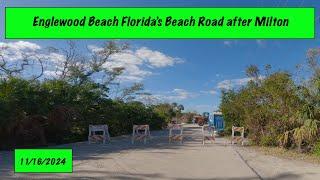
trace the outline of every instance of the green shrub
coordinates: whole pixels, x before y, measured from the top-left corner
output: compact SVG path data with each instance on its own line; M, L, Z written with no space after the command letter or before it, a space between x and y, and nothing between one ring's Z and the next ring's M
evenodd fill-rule
M297 148L302 151L309 151L315 142L319 140L319 133L318 131L320 115L320 107L319 103L320 99L320 74L318 73L304 84L298 84L292 77L290 73L283 71L270 72L270 66L265 74L260 74L259 70L256 66L252 65L246 71L249 81L247 84L238 89L227 90L223 90L220 107L224 118L227 132L230 131L230 127L235 126L244 126L249 132L248 136L254 144L265 146L274 146L278 145L285 148ZM320 66L315 69L320 69Z
M105 92L96 84L90 81L80 85L74 85L69 82L61 80L30 81L17 78L11 78L4 80L0 80L0 143L0 149L5 149L19 147L29 147L47 144L56 144L87 140L88 130L89 124L108 124L111 136L115 136L132 133L132 124L149 124L151 130L156 130L161 129L167 117L162 117L154 107L149 107L139 102L125 102L113 100L105 96ZM35 119L30 117L43 117L40 123L31 123L39 118ZM24 134L31 134L30 138Z
M313 154L315 154L315 155L320 157L320 141L318 141L314 146L313 150Z
M265 146L275 146L279 143L278 142L277 138L274 137L270 135L264 135L266 136L262 136L260 140L260 145Z

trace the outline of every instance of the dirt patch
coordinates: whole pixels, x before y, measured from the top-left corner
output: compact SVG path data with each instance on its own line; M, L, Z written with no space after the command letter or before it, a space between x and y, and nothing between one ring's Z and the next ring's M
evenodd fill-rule
M320 157L310 153L300 153L293 150L289 150L277 147L269 147L251 146L246 147L248 148L262 153L265 155L270 155L286 159L293 160L298 160L307 162L311 163L320 164Z

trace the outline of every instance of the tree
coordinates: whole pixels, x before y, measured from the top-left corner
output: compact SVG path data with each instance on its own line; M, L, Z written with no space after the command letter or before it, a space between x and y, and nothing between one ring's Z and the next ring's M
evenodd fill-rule
M46 58L39 49L30 49L27 51L23 51L15 52L13 51L17 51L19 50L12 49L7 45L3 45L5 46L0 46L0 77L6 79L19 76L20 77L22 76L25 71L35 66L39 67L39 72L36 73L38 74L34 74L29 78L33 80L39 79L43 74L44 72L44 66L43 61L47 59ZM13 56L18 56L16 57L11 57ZM12 50L13 52L12 54L11 55ZM17 53L19 54L14 54Z
M152 95L149 93L143 92L144 88L142 83L134 83L132 86L125 88L121 90L121 94L118 98L117 96L116 99L122 101L126 101L126 102L135 100L137 96L141 96L141 95L145 96L148 95Z
M289 73L282 71L275 72L265 76L265 78L257 80L260 75L259 71L256 66L249 66L246 72L252 79L249 83L238 90L226 91L222 92L222 99L220 107L225 119L228 131L232 125L241 126L245 126L250 133L249 135L252 141L255 143L263 145L277 145L278 143L277 139L279 135L298 126L297 120L297 112L299 111L302 102L297 93L297 88Z
M26 67L33 67L31 55L15 67L10 65L5 53L1 54L0 71L1 76L0 83L0 141L5 143L0 143L0 149L11 149L9 148L43 145L47 143L65 143L69 142L82 141L87 139L88 124L108 124L112 136L131 133L133 124L149 124L151 129L158 129L162 128L166 117L175 115L176 110L169 104L169 111L165 111L164 115L159 113L161 108L157 109L152 106L148 106L136 100L139 95L149 95L143 92L143 84L137 83L125 88L119 90L120 94L119 99L111 99L109 92L110 85L120 87L120 83L114 81L126 69L122 67L111 68L108 64L113 54L121 52L127 48L126 45L113 42L107 42L102 49L98 48L91 52L90 57L79 50L74 42L70 41L65 49L48 48L46 53L42 53L41 57L51 58L57 56L59 60L53 61L59 64L52 64L53 60L45 59L44 65L50 64L51 69L46 69L54 72L55 76L42 78L39 77L30 79L24 76L23 72L27 71ZM95 78L97 73L104 79L98 82ZM178 106L179 111L183 109L182 106ZM56 70L51 68L56 66Z
M180 118L182 116L182 112L180 112L184 109L183 105L181 105L177 103L173 102L175 103L168 104L170 103L162 103L155 105L152 106L152 107L159 115L165 119L168 124L169 121L170 123L173 118Z

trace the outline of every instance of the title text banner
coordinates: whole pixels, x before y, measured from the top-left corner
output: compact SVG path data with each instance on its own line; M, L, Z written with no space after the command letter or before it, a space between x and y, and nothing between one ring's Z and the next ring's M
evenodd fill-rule
M242 38L246 39L257 38L299 38L310 39L315 37L315 16L314 8L176 8L158 8L154 7L128 8L83 8L70 7L66 8L60 7L39 7L35 8L25 7L7 7L5 13L5 38L10 39L118 39L198 39L221 38Z

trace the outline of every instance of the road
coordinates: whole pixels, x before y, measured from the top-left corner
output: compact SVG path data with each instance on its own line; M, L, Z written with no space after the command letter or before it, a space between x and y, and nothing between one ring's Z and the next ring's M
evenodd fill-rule
M1 158L0 174L2 179L88 179L114 179L118 180L127 179L132 180L155 179L192 180L206 180L213 179L217 180L268 179L320 179L320 168L316 165L300 162L296 162L263 155L248 151L240 147L230 145L224 138L217 138L216 143L212 144L209 143L203 146L201 140L201 129L194 126L188 126L185 130L186 137L184 144L176 143L168 144L167 131L151 132L152 137L145 146L143 143L131 144L129 136L125 136L113 138L109 144L92 144L90 145L86 142L82 142L58 146L72 148L74 155L74 165L72 174L14 174L12 171L12 152L0 152Z

